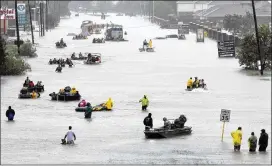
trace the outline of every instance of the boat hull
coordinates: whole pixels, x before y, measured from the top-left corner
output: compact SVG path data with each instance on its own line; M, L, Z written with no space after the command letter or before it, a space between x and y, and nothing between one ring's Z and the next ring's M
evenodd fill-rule
M165 138L174 137L176 136L190 134L192 131L192 127L185 126L184 128L178 128L169 130L161 129L145 130L144 133L147 139L148 138Z

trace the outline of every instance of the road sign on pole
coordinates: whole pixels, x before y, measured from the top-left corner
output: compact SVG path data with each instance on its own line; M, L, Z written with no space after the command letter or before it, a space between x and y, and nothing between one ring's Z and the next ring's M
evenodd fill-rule
M26 8L24 3L21 3L17 4L18 19L19 26L24 26L26 23Z
M220 121L225 122L229 122L230 118L230 113L231 111L230 110L222 109L221 108Z
M221 141L223 141L224 131L225 126L225 122L229 122L230 118L230 113L231 111L230 110L222 109L221 108L220 121L223 122L222 133L221 137Z

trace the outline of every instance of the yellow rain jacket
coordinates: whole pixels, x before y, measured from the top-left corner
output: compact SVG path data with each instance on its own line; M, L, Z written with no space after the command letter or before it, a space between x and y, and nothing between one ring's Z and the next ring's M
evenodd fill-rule
M74 95L75 93L76 95L76 88L72 88L70 93Z
M105 105L108 110L111 110L113 106L113 102L111 98L109 98L107 102L106 101Z
M148 45L149 45L150 48L152 48L152 40L150 40Z
M192 87L193 81L194 80L190 79L187 81L187 86Z
M147 97L145 98L144 96L142 99L141 98L139 102L143 103L142 104L142 106L148 106L149 105L149 101Z
M231 133L231 137L232 135L234 145L241 145L242 135L242 134L241 130L237 130L232 132Z
M36 92L32 92L31 96L33 99L37 98L37 93Z
M207 37L208 36L208 32L206 31L204 31L204 37Z

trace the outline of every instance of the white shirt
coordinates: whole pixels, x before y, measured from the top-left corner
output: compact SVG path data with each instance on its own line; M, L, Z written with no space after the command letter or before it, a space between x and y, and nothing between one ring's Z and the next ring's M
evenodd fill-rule
M67 141L73 141L74 139L74 132L70 130L70 131L67 132Z

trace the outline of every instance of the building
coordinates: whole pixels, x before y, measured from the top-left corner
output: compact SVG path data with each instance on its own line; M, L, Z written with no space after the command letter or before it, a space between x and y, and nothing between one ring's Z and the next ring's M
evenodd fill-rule
M179 21L185 22L197 20L208 20L216 22L220 22L224 19L225 15L232 14L244 15L248 12L252 13L252 6L251 1L177 1L177 14L179 18ZM258 22L261 23L267 23L271 22L271 2L267 1L255 1L256 14L258 18Z

